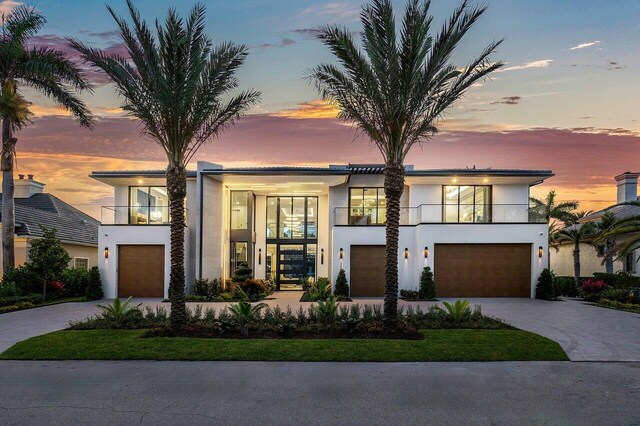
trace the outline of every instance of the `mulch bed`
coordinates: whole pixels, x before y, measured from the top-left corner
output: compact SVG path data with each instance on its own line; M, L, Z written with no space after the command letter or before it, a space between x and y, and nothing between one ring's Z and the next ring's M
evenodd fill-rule
M166 327L156 327L151 329L142 336L146 338L163 337L217 338L226 339L383 339L420 340L424 339L424 335L415 329L411 328L393 330L377 329L361 330L350 332L343 329L294 330L286 334L280 331L272 330L265 330L249 329L248 336L244 336L237 330L233 330L222 332L218 329L208 327L196 326L188 326L180 330L176 330Z

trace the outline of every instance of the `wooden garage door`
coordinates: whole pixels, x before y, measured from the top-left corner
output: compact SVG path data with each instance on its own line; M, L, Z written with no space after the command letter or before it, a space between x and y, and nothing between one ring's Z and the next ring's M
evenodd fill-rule
M164 297L164 267L165 247L162 245L120 245L118 248L118 297Z
M350 289L352 297L382 297L384 293L385 252L385 246L369 245L358 245L350 247Z
M434 274L437 297L530 297L531 277L531 263L532 249L530 244L436 244L434 255Z

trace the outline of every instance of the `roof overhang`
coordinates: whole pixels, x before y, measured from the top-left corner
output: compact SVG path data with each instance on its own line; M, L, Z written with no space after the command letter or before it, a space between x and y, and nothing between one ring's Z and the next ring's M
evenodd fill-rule
M166 186L166 172L163 170L141 170L139 171L95 171L90 174L89 177L112 186L118 186L122 185L131 186L139 185L160 186ZM196 171L187 171L187 179L196 179Z
M348 181L349 176L344 174L327 175L309 174L269 174L265 175L243 174L211 174L207 177L221 182L228 190L251 191L260 195L327 195L330 187L342 184Z

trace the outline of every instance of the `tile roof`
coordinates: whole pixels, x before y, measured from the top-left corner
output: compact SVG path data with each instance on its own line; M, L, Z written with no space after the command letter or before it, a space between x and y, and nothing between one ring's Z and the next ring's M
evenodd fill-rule
M39 193L27 198L15 198L16 235L39 237L43 235L40 225L57 229L57 237L63 241L94 245L98 244L98 231L99 221L71 206L53 195L45 193ZM0 207L2 199L0 193Z

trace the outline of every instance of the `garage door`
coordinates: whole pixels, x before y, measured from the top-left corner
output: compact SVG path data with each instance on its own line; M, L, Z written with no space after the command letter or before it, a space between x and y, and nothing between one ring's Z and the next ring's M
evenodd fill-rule
M532 249L530 244L436 244L434 255L434 274L437 297L530 297L531 277L531 257Z
M118 297L164 297L164 267L165 247L162 245L120 245L118 248Z
M385 246L369 245L350 246L350 287L352 297L382 297L384 293L385 252Z

